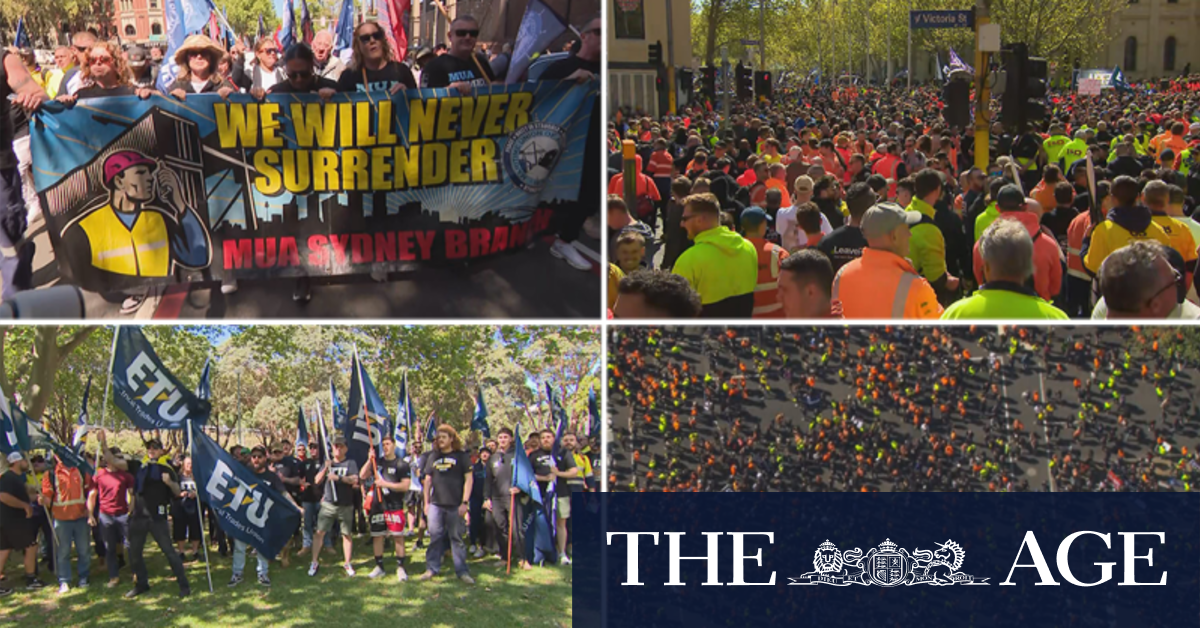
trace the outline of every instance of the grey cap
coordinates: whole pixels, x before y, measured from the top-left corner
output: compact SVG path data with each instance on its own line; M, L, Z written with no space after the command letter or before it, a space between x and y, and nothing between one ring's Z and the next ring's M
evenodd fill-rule
M347 445L347 442L343 434L337 434L333 437L332 441L334 445Z
M907 211L895 203L891 202L877 203L867 210L861 222L861 229L865 238L876 238L889 233L899 225L904 224L911 226L918 224L922 217L921 213L916 211Z
M127 64L131 67L135 68L144 66L148 61L148 53L146 49L139 45L134 45L127 50Z

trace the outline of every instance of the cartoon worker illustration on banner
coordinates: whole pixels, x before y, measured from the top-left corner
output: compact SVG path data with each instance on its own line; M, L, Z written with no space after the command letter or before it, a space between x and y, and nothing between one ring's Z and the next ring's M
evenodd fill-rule
M205 268L212 260L209 236L193 204L185 200L179 176L169 167L136 150L116 150L103 159L103 184L108 196L103 203L85 212L66 226L62 235L67 246L82 260L90 260L90 266L75 269L86 283L94 273L109 273L126 277L162 278L173 275L175 264L191 269Z

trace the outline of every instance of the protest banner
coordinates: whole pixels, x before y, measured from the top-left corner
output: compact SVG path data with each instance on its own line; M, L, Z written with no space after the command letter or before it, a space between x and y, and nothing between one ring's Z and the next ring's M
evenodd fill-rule
M338 275L410 269L425 263L462 262L522 248L549 225L555 208L577 201L584 149L596 85L548 82L477 88L470 97L431 88L397 93L339 93L329 103L312 94L269 95L261 102L245 96L192 95L183 102L157 93L144 101L133 97L88 99L68 108L50 103L31 125L35 178L57 260L68 281L93 291L123 290L153 284L221 279Z

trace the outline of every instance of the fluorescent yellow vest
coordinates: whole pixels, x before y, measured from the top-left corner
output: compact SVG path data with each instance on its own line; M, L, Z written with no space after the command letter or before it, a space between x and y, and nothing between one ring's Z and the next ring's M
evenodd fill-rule
M165 219L157 210L142 210L130 230L120 219L111 205L105 205L81 220L79 225L87 236L91 248L92 264L95 268L121 275L149 277L163 277L169 275L171 264L171 256Z

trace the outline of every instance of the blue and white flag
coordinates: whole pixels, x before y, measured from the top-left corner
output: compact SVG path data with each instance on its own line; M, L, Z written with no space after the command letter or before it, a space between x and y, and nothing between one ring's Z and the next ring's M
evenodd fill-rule
M192 425L192 452L193 468L200 499L211 507L219 525L228 535L253 547L263 556L269 559L274 559L300 525L302 514L283 494L267 485L248 468L239 463L198 427Z
M197 397L203 400L208 400L211 398L210 365L210 359L206 358L196 391Z
M437 421L436 416L432 411L426 429L425 439L432 447L436 447Z
M390 425L390 417L385 405L364 368L356 350L354 354L352 365L351 388L349 393L348 412L350 419L345 434L349 448L348 457L353 459L361 466L365 464L371 453L371 445L374 444L377 456L382 455L381 446L382 435L385 421Z
M297 40L295 34L294 0L285 0L282 22L277 34L277 42L282 52L287 51Z
M407 382L407 371L402 377L396 418L392 427L392 432L396 447L401 457L407 455L409 436L412 432L413 419L415 414L410 397Z
M1122 70L1120 66L1114 68L1111 77L1111 85L1116 89L1120 91L1132 91L1132 89L1126 81Z
M547 381L546 386L552 421L555 428L555 438L552 450L552 454L557 458L559 451L560 443L568 422L568 418L564 408L559 401L553 390L552 386Z
M513 462L512 485L531 497L536 506L525 507L523 519L519 524L524 534L526 546L526 559L532 563L539 563L546 560L554 563L555 546L552 532L550 507L553 502L552 495L542 496L534 474L532 463L525 452L518 424L515 428L514 445L516 455Z
M352 47L352 42L354 27L354 0L343 0L335 28L335 40L333 50L335 55L344 50L350 50Z
M18 421L14 409L15 405L3 390L0 390L0 453L7 454L25 449L22 445L23 441L18 432Z
M89 426L88 402L90 394L90 388L92 381L91 375L89 375L79 413L75 430L72 441L72 447L78 451Z
M139 327L126 325L119 327L111 375L114 403L139 429L184 429L186 421L190 419L196 425L207 424L211 410L210 402L198 397L189 390L162 363Z
M974 75L974 70L971 66L967 64L957 55L955 51L951 47L950 52L950 61L948 67L947 75L954 72L961 71Z
M530 0L523 16L515 42L509 69L505 81L510 84L522 81L534 54L544 50L556 39L568 29L567 22L541 0Z
M18 21L15 34L14 42L14 46L20 49L33 47L27 30L24 23L24 19L22 16Z
M595 439L600 437L601 433L601 420L598 405L597 396L594 386L589 392L589 424L587 432L588 439Z
M296 449L307 448L309 440L306 421L302 407L298 407L298 417L297 434L295 442Z
M482 394L481 387L477 391L475 409L471 424L471 429L482 433L485 438L491 438L490 427L487 420L488 414Z
M157 90L167 93L171 84L175 81L179 71L174 59L177 50L183 43L189 30L186 25L185 18L184 0L164 0L164 7L167 36L167 47L156 83ZM203 13L203 20L197 30L203 27L203 22L207 20L208 13ZM194 12L194 4L191 8Z
M344 429L345 419L346 415L335 388L332 378L330 381L331 408L333 430L335 433Z
M18 408L17 411L21 416L28 432L28 449L45 449L51 451L58 460L66 467L79 469L83 473L94 475L96 470L86 459L73 448L64 445L51 435L43 426L36 422L30 421L23 411Z

